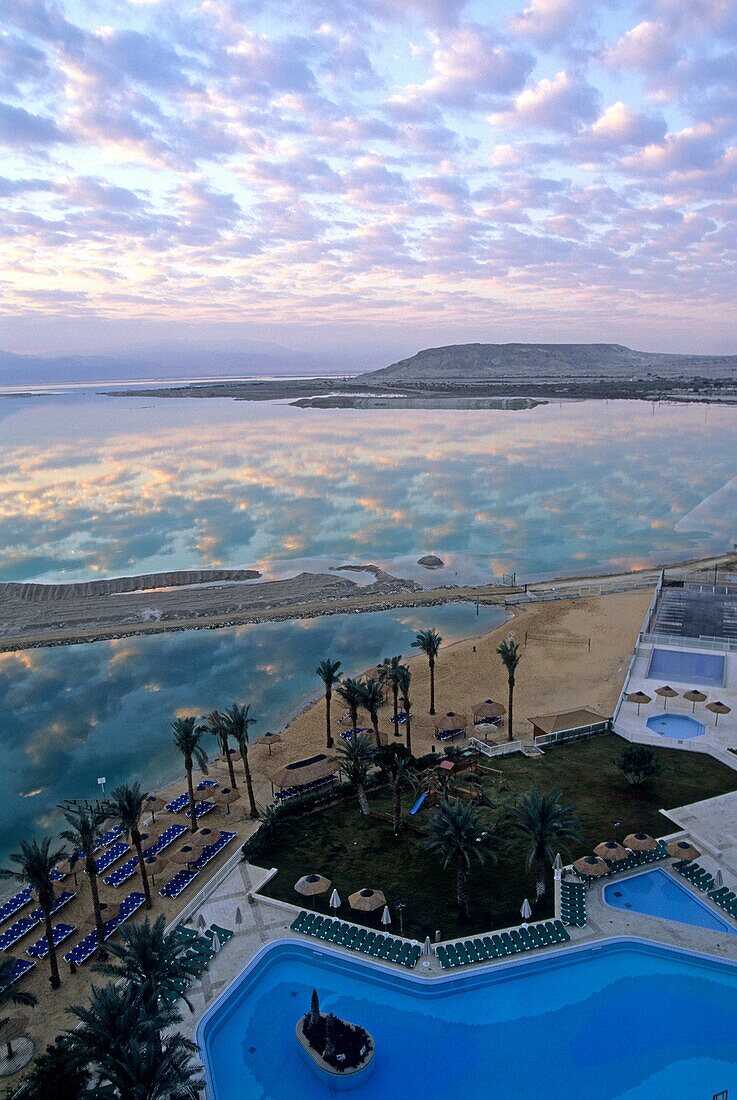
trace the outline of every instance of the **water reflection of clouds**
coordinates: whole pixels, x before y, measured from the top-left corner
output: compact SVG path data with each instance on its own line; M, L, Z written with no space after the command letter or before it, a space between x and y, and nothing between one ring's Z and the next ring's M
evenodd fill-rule
M586 555L596 565L692 550L699 535L674 532L677 519L735 473L727 455L737 452L737 412L711 409L712 425L705 425L700 409L662 406L653 418L648 405L593 403L541 407L531 412L462 412L389 410L325 412L241 403L158 402L156 428L138 403L98 399L91 416L76 410L66 431L42 405L23 409L21 425L15 425L0 470L0 575L4 579L48 578L58 572L69 577L178 566L242 565L294 556L369 556L383 560L428 550L484 553L521 573L563 570ZM111 407L124 408L124 417L114 416Z
M351 615L329 616L321 619L247 626L221 631L196 631L0 655L0 762L5 780L4 797L0 805L0 848L4 854L11 843L50 819L62 797L94 796L97 776L106 775L109 785L131 777L147 782L178 774L178 760L171 746L170 720L181 714L201 714L235 700L250 701L258 722L256 736L280 725L320 690L314 670L321 656L336 655L349 673L355 674L391 652L413 653L409 644L416 631L433 624L446 636L466 634L500 622L500 611L484 609L479 619L472 607L452 605L443 608L370 614L358 621Z

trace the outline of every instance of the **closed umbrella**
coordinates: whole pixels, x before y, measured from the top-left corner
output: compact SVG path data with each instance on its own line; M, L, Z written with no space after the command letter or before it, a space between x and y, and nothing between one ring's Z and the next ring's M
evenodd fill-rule
M715 728L717 725L719 716L728 714L731 712L731 708L722 702L717 700L716 702L708 703L705 709L715 714Z
M576 860L573 864L574 869L587 876L592 877L599 877L609 873L609 866L605 860L595 855L589 855Z
M528 921L532 914L531 905L530 907L529 899L525 898L522 905L520 912L524 923Z
M651 702L653 698L641 691L637 691L627 695L626 697L628 701L636 704L638 709L637 712L639 716L641 706Z
M340 907L341 903L341 899L337 890L338 889L333 889L329 902L329 907L333 910L335 916L335 911Z
M626 836L624 840L624 845L634 851L651 851L657 849L657 841L651 836L642 832L636 832Z
M692 713L695 713L695 707L697 702L699 703L707 701L707 695L697 689L693 689L684 693L684 698L687 700L692 702Z
M680 839L681 840L671 841L667 846L667 851L671 856L685 860L695 860L702 854L688 840Z
M365 888L349 896L349 906L356 911L371 912L386 905L386 898L382 891Z
M665 685L656 689L655 694L663 698L663 709L667 709L667 700L670 698L674 698L678 696L678 692L668 685Z
M432 956L432 945L431 940L429 935L427 935L425 941L424 940L423 953L424 957L428 959Z
M243 915L240 907L238 905L235 912L235 922L236 926L243 925Z
M382 913L381 920L382 925L387 929L391 921L391 915L388 906L385 905Z
M626 849L620 844L614 841L609 841L601 843L594 848L594 854L611 863L620 861L627 858L628 854Z
M716 889L721 889L723 886L723 874L721 868L716 871L714 879Z

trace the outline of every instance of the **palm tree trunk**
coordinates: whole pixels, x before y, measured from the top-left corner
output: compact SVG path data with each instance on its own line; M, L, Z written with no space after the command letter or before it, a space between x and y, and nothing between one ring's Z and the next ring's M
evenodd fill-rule
M94 856L90 854L86 857L85 866L89 881L89 885L93 906L93 910L99 948L99 952L98 957L99 961L106 961L109 956L104 947L103 923L100 905L96 866Z
M44 918L47 940L49 948L48 955L51 975L50 980L51 988L55 990L59 988L61 984L56 951L53 941L52 921L50 912L44 909Z
M398 713L398 685L395 681L392 685L393 701L393 711L394 735L397 739L400 737Z
M326 747L330 750L334 744L331 731L331 697L332 693L330 689L328 688L325 693L326 711Z
M248 748L242 743L240 748L246 781L247 791L249 802L249 816L253 819L258 818L258 810L256 806L253 788L251 773L248 758Z
M406 746L409 753L411 754L412 750L411 737L411 728L410 705L409 698L405 696L403 699L403 704L406 716Z
M508 679L508 740L510 743L513 739L513 699L515 683L514 675L510 675Z
M368 816L370 813L370 809L367 795L364 787L362 783L358 783L357 786L357 793L361 811L362 814Z
M545 871L544 859L538 857L536 860L536 898L538 902L543 898L546 892Z
M229 746L227 733L223 741L223 747L226 758L228 769L230 784L232 789L237 789L237 785L234 768Z
M457 867L457 900L460 917L467 918L469 914L468 881L467 868L463 859L459 859Z
M430 710L429 712L432 716L436 714L435 703L435 676L434 672L435 666L434 658L429 658L430 686Z
M399 785L395 783L392 788L392 798L393 826L394 836L397 837L401 834L402 828L402 819L401 794Z
M143 890L146 901L145 908L150 911L152 907L152 901L147 871L143 856L141 836L139 830L135 830L130 834L138 857L140 874Z
M377 748L381 749L381 742L379 730L378 725L378 715L376 711L372 711L370 715L371 720Z
M185 765L187 777L188 793L191 817L191 833L197 832L198 824L196 810L196 806L192 773L192 761L185 761Z
M355 740L357 734L358 716L358 707L351 707L350 710L351 715L352 729L353 739Z

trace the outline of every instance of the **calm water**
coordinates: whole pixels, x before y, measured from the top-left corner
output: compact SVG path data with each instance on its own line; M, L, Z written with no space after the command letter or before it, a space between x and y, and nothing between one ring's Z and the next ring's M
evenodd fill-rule
M176 714L202 714L236 700L250 703L259 723L251 730L255 737L280 726L320 691L314 670L324 655L342 659L345 671L354 674L395 653L413 654L410 644L418 630L433 626L448 640L495 628L505 617L498 609L460 605L327 617L208 631L193 631L0 655L0 770L5 780L0 805L0 859L13 849L18 837L58 823L55 807L62 797L93 797L98 794L97 777L105 776L110 786L130 777L149 784L182 775L179 758L171 745L169 723Z
M665 871L659 868L608 885L603 888L604 899L607 904L618 909L625 909L651 916L680 922L732 935L737 935L737 928L716 913Z
M709 408L622 402L553 404L526 411L405 411L301 410L286 405L195 399L107 398L80 391L48 398L0 399L0 580L77 578L166 568L257 565L270 575L318 564L372 561L431 577L414 565L420 553L437 552L450 564L435 582L513 572L528 579L553 573L627 567L725 547L737 533L737 408Z
M368 1080L351 1093L358 1100L396 1100L407 1097L442 1100L458 1097L551 1100L704 1100L737 1085L734 1032L737 1021L737 972L734 967L693 959L674 951L622 942L598 949L569 952L557 960L543 955L506 971L498 969L417 988L397 974L369 970L358 961L315 956L306 946L277 947L239 984L198 1032L213 1082L209 1100L320 1100L332 1095L300 1059L294 1033L295 1022L309 1007L312 988L318 989L322 1009L367 1027L376 1041L375 1067Z

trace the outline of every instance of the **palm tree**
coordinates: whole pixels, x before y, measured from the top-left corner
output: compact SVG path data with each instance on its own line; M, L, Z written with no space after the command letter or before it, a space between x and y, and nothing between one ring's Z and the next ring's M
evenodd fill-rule
M78 806L63 814L69 828L61 831L61 837L71 845L72 853L70 860L70 867L74 867L79 860L83 859L92 901L95 926L99 948L99 958L104 961L107 957L104 941L104 933L99 894L97 866L94 852L99 846L103 830L103 823L110 814L108 807L97 802L89 806Z
M120 987L111 984L101 988L93 986L88 1006L73 1006L70 1010L79 1021L73 1032L67 1032L69 1044L78 1064L94 1064L99 1074L97 1093L107 1095L105 1084L111 1086L111 1095L120 1100L182 1100L186 1097L196 1098L200 1083L188 1063L198 1047L178 1033L170 1031L182 1018L174 1008L158 1005L153 1012L143 1011L137 988L130 983Z
M555 852L561 850L567 854L567 843L580 841L578 820L573 816L575 807L563 803L561 794L557 790L543 795L539 790L535 789L520 795L508 809L509 823L518 844L528 845L525 868L529 871L534 865L536 874L536 897L539 902L546 893L545 866L553 861Z
M374 679L370 679L360 683L361 697L361 705L369 714L375 738L377 748L381 748L381 740L378 725L378 709L383 705L384 699L382 688L378 680Z
M249 802L249 816L254 819L259 817L255 800L248 755L249 739L249 727L258 720L249 716L250 704L240 705L235 702L225 712L223 716L224 724L228 732L228 736L233 738L237 744L243 764Z
M515 672L521 658L519 651L519 645L514 639L514 635L510 633L505 641L500 643L497 647L497 651L508 674L508 741L513 741L513 698L515 683Z
M142 923L132 923L120 928L123 943L110 944L110 952L118 961L96 966L96 970L110 977L127 979L137 990L143 1010L151 1014L155 1014L161 996L177 992L193 1012L193 1007L181 991L182 983L187 984L200 973L198 964L189 951L189 945L174 934L165 932L165 918L161 915L152 924L148 918Z
M490 850L495 838L484 823L481 810L471 803L465 803L459 799L444 799L427 820L427 838L421 842L425 848L439 857L444 868L454 863L456 870L456 894L460 918L469 917L469 900L468 881L470 869L474 859L483 864L487 857L495 859L494 853Z
M174 745L183 755L187 781L191 821L191 832L196 832L198 826L197 822L196 805L192 773L195 762L203 772L208 773L208 758L201 741L206 731L204 727L197 725L197 719L193 716L184 716L171 723L171 727L174 733Z
M414 768L414 760L404 745L391 744L378 751L375 755L376 763L389 774L391 786L392 801L393 830L395 838L400 835L402 830L402 813L401 796L403 789L413 786L415 781Z
M358 712L363 700L363 694L362 685L357 679L347 678L337 685L337 693L348 707L351 719L353 734L356 735L358 720Z
M341 759L341 764L348 781L356 790L361 811L364 815L368 815L370 811L365 785L369 770L374 762L375 751L367 735L364 734L352 737L349 741L342 741L337 747L337 751Z
M20 851L9 856L10 861L15 864L17 869L0 868L0 879L11 879L20 883L28 884L36 895L43 913L48 946L48 955L51 974L50 981L52 989L57 989L61 986L56 951L53 940L51 912L55 899L55 892L51 874L58 863L65 858L65 851L61 849L51 850L52 837L44 836L40 842L35 839L31 841L21 840L19 845Z
M411 735L411 701L409 692L411 683L411 671L408 665L401 665L398 674L398 680L402 703L405 714L406 748L411 754L412 750Z
M143 890L146 900L146 909L152 909L152 900L147 870L143 854L140 827L148 793L142 791L139 782L131 784L123 784L112 791L110 798L110 810L119 823L123 831L133 844L136 851Z
M80 1064L77 1058L73 1056L68 1039L61 1035L54 1043L46 1047L45 1051L37 1055L30 1071L9 1095L8 1100L47 1100L52 1097L56 1100L75 1100L88 1095L86 1090L89 1083L89 1072L85 1064Z
M223 716L218 710L214 710L203 719L205 727L209 733L213 734L217 738L220 749L225 758L228 768L230 784L231 788L237 789L235 773L230 751L228 729L223 720Z
M326 717L326 748L331 749L334 744L331 731L331 707L332 689L339 682L341 662L330 659L325 659L317 666L316 673L323 682L325 689Z
M393 702L393 713L394 735L398 739L400 735L398 714L399 706L400 669L403 667L401 663L401 655L397 655L390 658L385 658L382 663L381 668L381 682L391 686Z
M436 715L435 702L435 678L434 673L436 660L442 639L438 632L433 629L428 629L418 633L415 640L411 643L412 647L419 649L427 655L430 675L430 707L429 714Z

